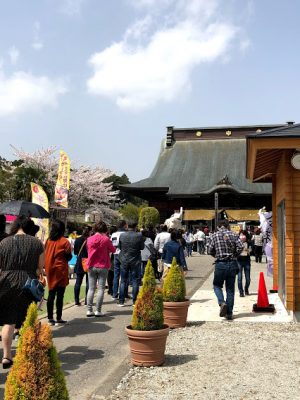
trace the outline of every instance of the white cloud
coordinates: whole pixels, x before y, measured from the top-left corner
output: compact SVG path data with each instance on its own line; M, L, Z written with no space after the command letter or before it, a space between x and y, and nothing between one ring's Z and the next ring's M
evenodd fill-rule
M38 51L43 49L44 45L40 37L40 22L38 21L37 20L34 24L34 32L33 41L31 45L31 46L34 50Z
M217 0L164 0L164 7L169 6L168 13L164 13L159 20L155 15L156 9L155 4L163 4L157 0L143 0L139 4L143 3L147 12L125 32L122 40L91 56L89 62L93 69L93 74L87 83L89 93L106 97L111 99L121 108L135 111L153 106L160 102L170 102L176 99L191 88L191 72L202 63L212 62L226 57L233 41L239 29L227 21L222 21L219 13Z
M241 41L240 44L240 49L243 53L244 52L250 47L251 47L251 41L249 39L245 39Z
M20 71L15 73L11 77L6 77L3 72L0 71L0 117L7 116L13 114L31 111L35 111L46 106L56 106L59 96L67 92L66 84L62 81L56 80L52 80L45 76L36 77L31 74Z
M69 15L67 16L72 16L80 14L83 3L87 0L61 0L62 5L61 6L60 11L64 14Z
M12 65L16 65L18 61L20 54L18 49L14 46L13 46L9 49L8 53L10 60L10 61Z

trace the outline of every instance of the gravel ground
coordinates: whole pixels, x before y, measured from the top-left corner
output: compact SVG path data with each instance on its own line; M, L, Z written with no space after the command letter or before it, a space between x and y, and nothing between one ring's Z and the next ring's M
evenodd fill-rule
M122 380L114 392L106 400L113 400L120 399L125 400L148 400L152 399L171 400L187 399L224 400L236 399L241 400L266 400L273 399L300 400L300 325L289 323L257 323L231 322L209 322L199 325L171 331L167 343L165 366L148 368L138 367L132 367L129 372Z

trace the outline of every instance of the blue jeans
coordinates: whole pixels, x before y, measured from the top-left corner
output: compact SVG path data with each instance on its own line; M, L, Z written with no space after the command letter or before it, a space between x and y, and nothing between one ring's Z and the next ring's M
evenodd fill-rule
M118 296L119 287L120 271L121 265L119 260L119 256L120 255L116 254L114 256L114 270L113 289L113 297L117 298Z
M238 278L238 286L240 294L244 294L243 285L243 271L244 269L245 279L245 292L247 292L249 288L251 280L250 277L250 268L251 270L250 263L250 258L248 259L242 260L238 260L239 269Z
M197 243L197 250L199 253L200 254L205 254L205 244L204 240L198 240Z
M138 293L139 289L140 277L140 272L141 264L140 262L136 264L128 264L124 266L123 264L121 267L121 280L120 289L119 302L120 304L124 304L126 295L126 290L128 290L128 285L129 275L131 272L132 286L132 294L133 304L135 303Z
M92 267L88 270L89 288L87 296L87 305L88 311L93 311L93 301L96 288L98 282L98 289L96 301L96 311L101 312L102 305L104 296L105 285L108 273L108 269Z
M227 315L232 315L233 311L234 302L235 282L238 266L236 261L216 261L215 268L213 284L215 294L218 300L218 304L220 305L225 302L224 300L223 287L225 281L226 294Z
M88 278L88 274L87 273L83 273L81 274L76 274L76 281L74 287L74 292L75 304L79 304L80 302L80 297L79 299L80 293L80 289L85 275L86 277L86 289L85 300L85 304L86 304L88 288L89 286Z
M115 298L117 298L119 293L119 284L121 272L121 265L118 254L115 254L114 257L114 270L113 289L113 295L111 295ZM128 284L125 290L125 297L128 297Z
M142 281L144 274L147 263L147 261L142 261L141 264L140 279L140 283L141 285Z
M192 256L193 244L191 241L190 243L187 243L186 245L188 258L190 256Z

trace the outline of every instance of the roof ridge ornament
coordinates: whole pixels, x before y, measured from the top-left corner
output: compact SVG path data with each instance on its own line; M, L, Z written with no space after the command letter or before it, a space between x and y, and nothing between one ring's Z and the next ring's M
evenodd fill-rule
M217 185L228 185L232 186L232 183L229 178L227 174L218 182L217 181Z
M173 128L175 127L171 126L168 126L167 128L166 143L166 147L172 147L174 141Z

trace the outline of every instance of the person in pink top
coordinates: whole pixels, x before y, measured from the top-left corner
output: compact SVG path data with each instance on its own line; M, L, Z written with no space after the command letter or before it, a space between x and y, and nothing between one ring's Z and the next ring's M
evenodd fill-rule
M115 252L116 250L107 234L108 230L107 225L103 222L99 222L94 227L95 234L87 239L88 258L87 263L89 268L88 272L89 286L87 297L87 317L100 317L105 315L101 310L104 296L105 284L111 263L110 258L110 254ZM93 311L93 301L97 283L98 283L98 291L96 301L96 312Z

